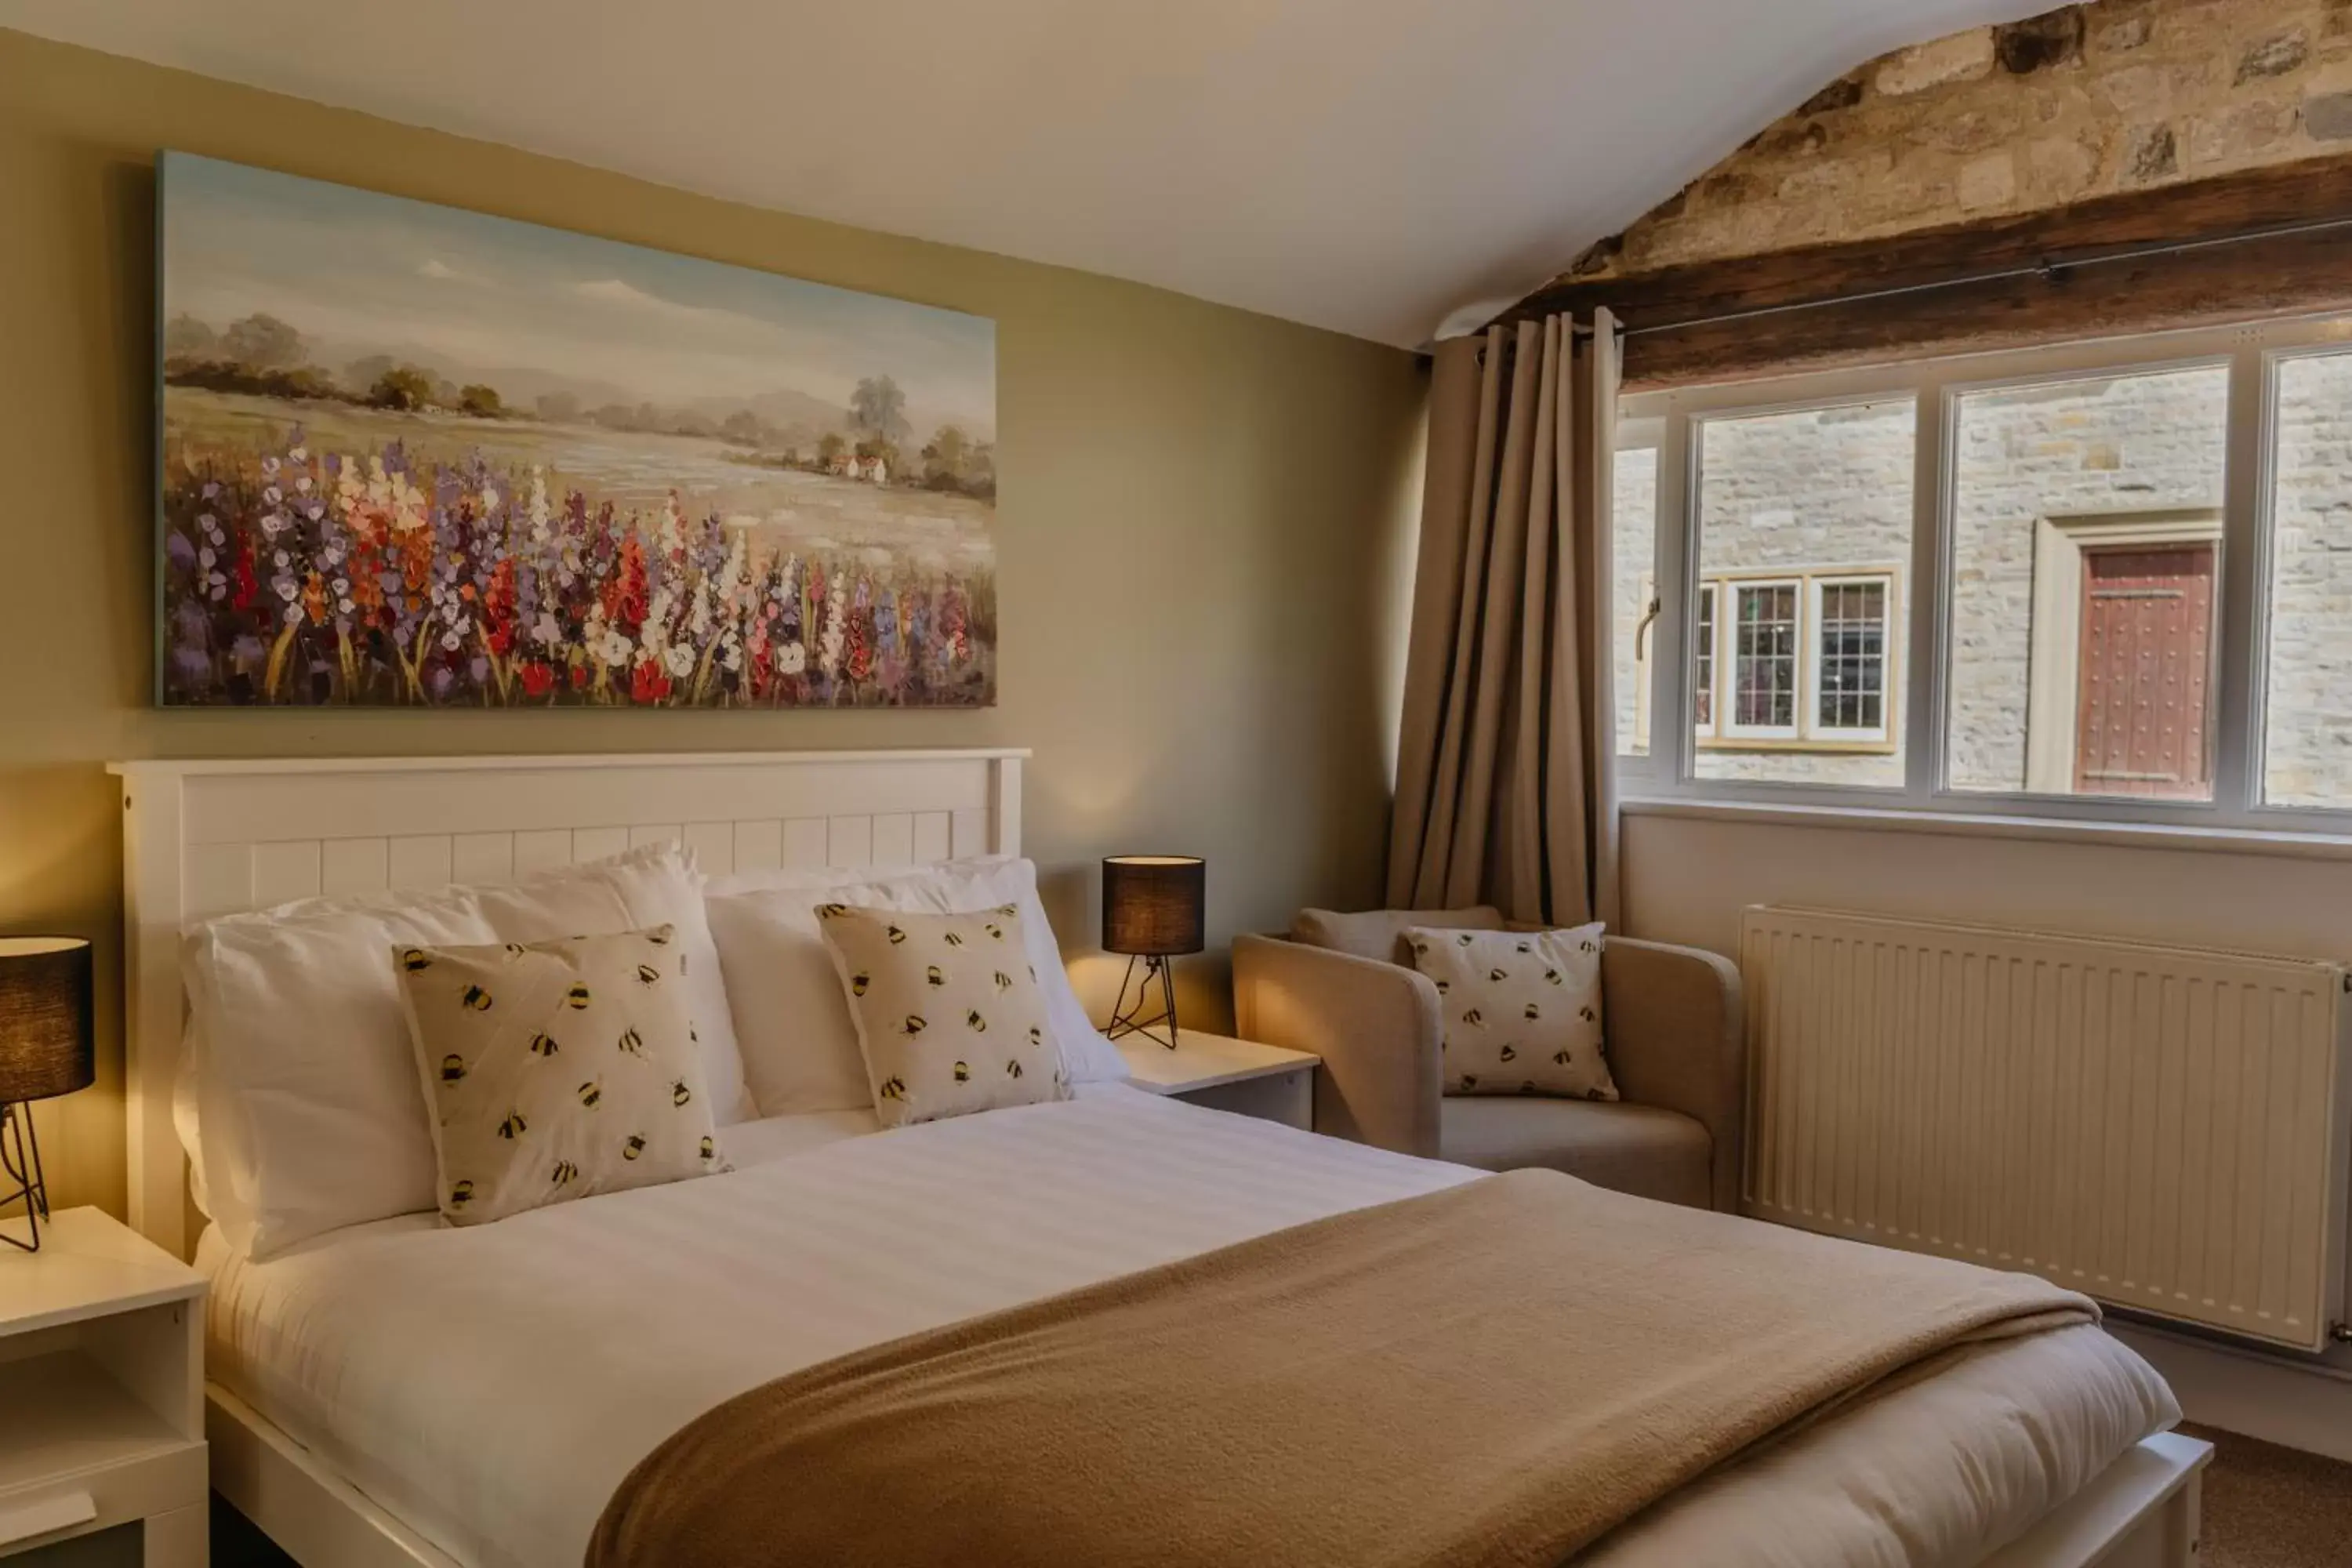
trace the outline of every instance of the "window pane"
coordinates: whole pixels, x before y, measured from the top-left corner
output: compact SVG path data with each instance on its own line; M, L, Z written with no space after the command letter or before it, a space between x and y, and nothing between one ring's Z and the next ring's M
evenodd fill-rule
M2271 522L2267 694L2263 773L2264 800L2273 805L2352 808L2352 441L2347 441L2345 412L2352 406L2352 353L2283 360L2277 371L2275 488Z
M1826 582L1821 590L1817 724L1822 729L1880 732L1884 730L1886 684L1887 584L1880 581Z
M1739 585L1738 588L1735 654L1735 705L1732 724L1737 729L1794 730L1798 651L1797 594L1795 584Z
M1887 657L1902 616L1900 586L1912 542L1916 400L1907 396L1880 403L1699 421L1698 564L1702 636L1694 665L1696 776L1897 788L1904 783L1898 691L1888 679ZM1720 595L1726 626L1717 658L1709 592Z
M1617 748L1621 755L1647 755L1648 710L1655 624L1650 618L1655 551L1659 452L1654 447L1618 451L1614 469L1613 588L1612 613Z
M2219 571L2229 385L2225 365L1991 390L1958 398L1948 651L1948 786L1958 790L2210 800L2212 787L2210 683L2219 638Z

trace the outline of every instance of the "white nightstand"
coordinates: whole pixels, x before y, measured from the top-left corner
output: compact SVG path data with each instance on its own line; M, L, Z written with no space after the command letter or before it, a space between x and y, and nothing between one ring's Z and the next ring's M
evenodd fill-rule
M1132 1073L1135 1087L1196 1104L1311 1131L1314 1074L1320 1058L1311 1054L1183 1027L1175 1050L1139 1036L1126 1037L1117 1043Z
M58 1211L37 1255L0 1254L0 1560L73 1538L142 1522L141 1554L121 1557L152 1568L202 1568L207 1558L207 1464L202 1386L203 1277L95 1208Z

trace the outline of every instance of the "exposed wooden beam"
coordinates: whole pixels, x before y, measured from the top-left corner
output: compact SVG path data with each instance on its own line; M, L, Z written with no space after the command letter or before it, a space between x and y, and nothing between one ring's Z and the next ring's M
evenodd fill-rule
M2336 156L2142 192L2100 197L2047 213L1946 226L1881 239L1811 247L1750 258L1684 265L1631 277L1554 283L1506 313L1503 321L1609 307L1628 324L1627 384L1648 387L1907 355L1959 353L2062 338L2108 335L2226 320L2352 308L2352 228L2294 234L2294 226L2352 219L2352 155ZM2205 248L2133 258L2133 251L2189 241Z

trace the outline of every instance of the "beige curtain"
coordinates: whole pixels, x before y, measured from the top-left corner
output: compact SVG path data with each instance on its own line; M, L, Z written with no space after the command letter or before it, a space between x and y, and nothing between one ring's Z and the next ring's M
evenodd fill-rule
M1586 331L1564 317L1490 328L1483 336L1447 341L1437 349L1431 400L1426 477L1386 894L1391 907L1424 910L1495 903L1514 920L1564 925L1617 919L1615 744L1607 607L1611 590L1611 489L1619 373L1616 322L1603 310Z

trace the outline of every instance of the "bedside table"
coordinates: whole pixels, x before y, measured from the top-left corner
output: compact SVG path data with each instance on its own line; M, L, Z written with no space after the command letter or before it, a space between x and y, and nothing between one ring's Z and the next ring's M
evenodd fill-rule
M1184 1027L1175 1051L1141 1037L1129 1037L1116 1043L1133 1076L1134 1087L1195 1104L1311 1131L1313 1079L1321 1058L1307 1053Z
M97 1209L78 1208L56 1214L37 1254L0 1256L0 1563L26 1552L37 1563L54 1543L131 1525L140 1543L102 1560L142 1563L145 1568L197 1568L206 1562L208 1500L202 1383L203 1277Z

